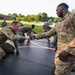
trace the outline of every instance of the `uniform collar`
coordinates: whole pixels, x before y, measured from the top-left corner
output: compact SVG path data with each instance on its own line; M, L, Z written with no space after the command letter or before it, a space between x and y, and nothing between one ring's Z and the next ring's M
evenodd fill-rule
M65 18L69 16L70 12L68 12L63 18L58 21L63 21Z

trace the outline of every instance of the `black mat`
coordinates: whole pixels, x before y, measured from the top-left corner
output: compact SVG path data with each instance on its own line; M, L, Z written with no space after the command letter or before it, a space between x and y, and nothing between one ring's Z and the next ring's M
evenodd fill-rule
M50 47L48 46L53 47L55 47L55 44L51 44L45 39L41 39L43 40L33 40L32 42L28 42L27 40L23 42L20 42L19 45L22 46L28 46L25 48L21 48L20 50L20 54L21 55L17 56L14 54L8 54L4 59L0 60L0 75L54 75L54 61L55 51L47 49L48 48L44 48L39 45L41 45L45 47Z

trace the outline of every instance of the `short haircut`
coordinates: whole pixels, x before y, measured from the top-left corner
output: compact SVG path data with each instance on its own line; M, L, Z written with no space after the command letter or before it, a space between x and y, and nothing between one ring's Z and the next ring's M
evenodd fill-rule
M58 6L63 6L68 9L70 7L65 3L61 3L57 6L60 7Z
M15 25L19 23L19 22L15 20L15 21L12 22L11 25L14 24L15 24Z
M30 26L33 28L36 26L33 24Z

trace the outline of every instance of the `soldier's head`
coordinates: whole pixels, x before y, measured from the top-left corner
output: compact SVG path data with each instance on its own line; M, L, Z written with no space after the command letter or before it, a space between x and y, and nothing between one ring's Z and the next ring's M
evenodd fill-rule
M20 23L17 21L13 21L11 24L11 29L14 29L12 30L17 31L19 29Z
M35 25L33 24L31 26L33 30L35 27Z
M62 18L67 14L69 6L65 3L62 3L58 5L56 9L56 12L57 16Z

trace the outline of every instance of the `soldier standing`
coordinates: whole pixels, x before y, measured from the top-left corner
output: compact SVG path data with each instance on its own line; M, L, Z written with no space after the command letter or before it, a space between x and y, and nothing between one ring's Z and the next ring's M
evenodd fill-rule
M5 19L2 23L2 28L8 25L7 24L6 20Z
M14 21L12 22L10 27L7 26L2 28L0 31L0 59L4 57L5 56L7 52L14 52L15 48L16 50L16 54L19 54L19 50L18 45L19 47L18 42L19 39L24 39L26 38L22 36L18 36L16 32L17 32L18 29L20 24L19 23L18 21ZM8 40L8 39L13 41L13 42L15 46L15 47L8 43L5 42Z
M55 26L50 30L47 32L40 34L29 36L27 36L27 38L32 39L40 39L52 36L52 35L57 34L58 38L57 39L57 49L55 57L55 75L72 75L71 73L73 73L71 71L73 67L73 66L75 63L75 13L72 13L68 11L69 6L65 3L62 3L58 5L56 11L57 16L61 18L59 22L57 22ZM72 74L75 75L74 73Z

